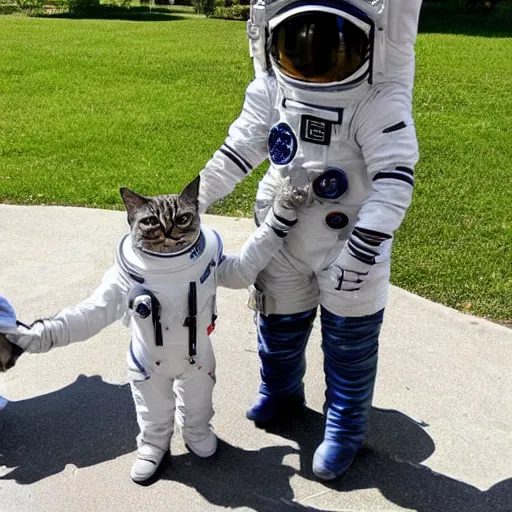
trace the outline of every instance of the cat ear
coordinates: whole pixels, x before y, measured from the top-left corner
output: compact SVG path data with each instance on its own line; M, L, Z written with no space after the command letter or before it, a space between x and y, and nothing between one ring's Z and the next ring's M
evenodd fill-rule
M198 205L198 200L200 181L200 177L199 175L184 187L180 194L180 200L186 203L191 204L197 209Z
M130 222L134 215L136 211L148 202L148 198L140 195L126 187L120 187L120 194L125 207L128 214L128 221Z

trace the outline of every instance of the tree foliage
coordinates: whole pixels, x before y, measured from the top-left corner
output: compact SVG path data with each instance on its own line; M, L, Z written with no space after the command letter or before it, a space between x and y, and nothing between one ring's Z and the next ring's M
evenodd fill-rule
M433 4L437 4L442 5L450 11L465 14L478 12L480 13L491 12L495 10L500 3L499 9L502 10L504 4L512 5L512 0L424 0L424 5Z

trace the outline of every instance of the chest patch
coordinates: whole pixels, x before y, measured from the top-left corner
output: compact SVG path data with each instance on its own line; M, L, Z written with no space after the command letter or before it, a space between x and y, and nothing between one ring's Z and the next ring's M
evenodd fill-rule
M292 128L287 123L281 122L271 128L268 137L268 146L269 158L274 165L287 165L292 161L296 154L298 145L297 140Z
M330 145L332 128L332 122L327 120L308 115L302 115L301 117L300 134L301 140L312 143L322 145Z

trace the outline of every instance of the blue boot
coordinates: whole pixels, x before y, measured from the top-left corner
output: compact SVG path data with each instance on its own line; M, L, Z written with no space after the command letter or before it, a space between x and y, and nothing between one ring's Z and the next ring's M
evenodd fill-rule
M331 480L340 476L348 469L362 445L366 433L372 400L377 368L378 350L378 339L382 323L384 310L371 315L360 317L340 317L322 308L321 315L324 358L324 367L326 378L326 420L324 440L316 450L313 461L313 472L320 479Z
M295 394L288 396L269 396L259 393L257 397L246 413L246 417L250 420L256 423L268 423L282 419L288 418L299 415L302 411L305 405L305 398L303 387Z
M305 312L291 315L258 315L258 351L261 362L261 383L258 397L248 410L246 414L247 418L257 423L268 423L284 418L302 411L305 403L303 380L306 367L304 352L313 324L316 313L316 309Z

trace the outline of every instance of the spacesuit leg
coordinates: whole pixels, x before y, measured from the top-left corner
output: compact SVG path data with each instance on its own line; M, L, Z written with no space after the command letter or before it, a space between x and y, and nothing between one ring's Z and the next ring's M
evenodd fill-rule
M140 483L148 480L153 476L165 455L169 450L170 440L173 432L174 422L175 400L172 388L172 380L165 376L153 373L149 379L131 382L132 395L135 403L138 424L140 429L140 433L137 438L138 451L137 459L132 468L131 475L133 480Z
M326 378L326 420L324 440L316 450L313 462L313 471L318 478L329 480L338 477L348 469L361 446L366 432L376 376L378 353L378 341L384 310L363 317L340 317L321 307L321 316L324 359L324 367Z
M247 418L258 423L269 422L302 408L305 402L303 380L306 368L305 355L305 347L311 331L316 313L316 308L305 312L287 315L266 315L258 314L258 351L261 362L261 383L258 397L246 413Z
M285 246L274 257L267 266L258 276L257 285L264 295L267 307L257 315L258 323L257 336L258 348L261 364L260 370L261 382L258 396L246 413L247 418L258 423L266 423L302 409L304 405L304 392L302 380L305 372L305 360L304 353L316 313L319 296L318 282L310 269L291 257ZM272 301L267 301L266 297L271 297Z
M217 439L211 428L210 421L214 413L212 402L213 392L215 381L215 360L210 341L199 340L198 345L201 357L195 364L189 364L186 370L175 382L174 387L176 394L177 404L176 419L182 431L183 438L187 447L198 456L204 458L213 455L217 448Z

